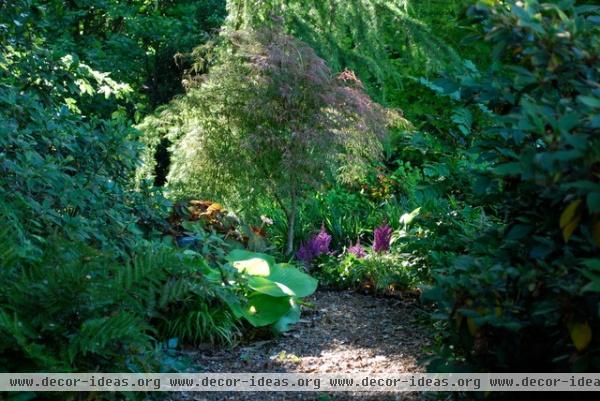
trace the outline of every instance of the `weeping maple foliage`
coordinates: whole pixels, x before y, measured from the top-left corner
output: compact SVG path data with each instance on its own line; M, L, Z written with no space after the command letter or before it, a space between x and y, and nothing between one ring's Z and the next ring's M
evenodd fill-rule
M240 199L253 197L258 193L270 195L286 214L289 229L288 252L292 249L294 227L298 203L307 189L318 186L326 176L342 166L346 177L361 174L361 167L381 154L381 141L386 131L388 113L367 95L360 80L349 70L335 75L311 47L277 29L276 30L231 31L224 34L224 43L219 50L218 62L212 67L210 73L187 81L187 94L173 101L161 114L146 121L142 128L148 132L159 131L166 133L172 144L173 159L168 176L168 188L188 194L218 196L231 204Z

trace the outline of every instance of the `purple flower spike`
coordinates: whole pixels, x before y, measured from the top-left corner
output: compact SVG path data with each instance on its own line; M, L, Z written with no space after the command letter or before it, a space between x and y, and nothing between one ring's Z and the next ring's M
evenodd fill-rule
M305 262L309 262L322 254L326 254L330 252L330 249L329 249L332 238L327 232L323 226L320 232L311 239L310 241L302 243L296 254L296 258Z
M347 253L355 255L358 259L363 258L366 256L366 252L364 248L360 245L360 240L357 240L356 244L348 248Z
M373 250L378 253L385 252L389 251L392 233L393 229L386 224L374 229L374 235Z
M329 249L332 238L327 232L323 226L321 230L311 241L312 248L315 255L315 257L320 255L324 253L329 253L331 249Z
M309 262L314 258L314 254L310 246L310 240L308 243L302 242L296 254L297 259L308 263Z

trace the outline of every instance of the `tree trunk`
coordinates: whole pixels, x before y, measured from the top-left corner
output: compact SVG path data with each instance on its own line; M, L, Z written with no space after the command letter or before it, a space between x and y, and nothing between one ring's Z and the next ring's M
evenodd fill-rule
M291 196L291 204L289 212L287 215L288 230L287 231L287 238L286 255L291 256L293 252L294 248L295 225L297 212L297 201L295 191L292 191Z

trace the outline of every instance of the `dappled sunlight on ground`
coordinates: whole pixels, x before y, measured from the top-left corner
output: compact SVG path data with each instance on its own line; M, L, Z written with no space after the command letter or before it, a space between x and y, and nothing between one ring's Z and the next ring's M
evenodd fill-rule
M417 360L423 355L422 348L427 342L426 333L414 321L419 311L413 299L379 298L348 292L319 292L309 300L314 303L314 309L304 310L301 321L289 332L280 338L240 345L233 350L194 350L194 356L206 372L287 372L310 373L398 373L423 371ZM219 400L223 399L242 400L313 400L318 398L318 393L182 393L177 400ZM416 394L381 394L371 397L364 394L337 393L328 395L330 400L363 399L394 400L399 399L415 399Z

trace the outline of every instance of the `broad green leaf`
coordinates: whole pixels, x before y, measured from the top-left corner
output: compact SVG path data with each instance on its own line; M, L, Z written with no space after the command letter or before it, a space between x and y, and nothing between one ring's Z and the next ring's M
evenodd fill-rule
M273 326L273 330L277 333L281 333L285 332L289 330L293 324L297 323L300 319L301 314L301 310L298 304L292 299L290 299L290 304L291 306L287 313L278 320Z
M295 295L293 291L288 287L281 283L275 282L267 278L259 276L252 276L248 278L247 285L254 290L261 293L276 297L291 296Z
M267 254L255 252L248 251L243 249L234 249L227 255L226 260L232 262L252 259L255 258L260 258L265 260L271 266L275 265L275 258L272 256Z
M266 254L250 252L242 249L235 249L227 255L226 260L241 273L245 273L250 275L263 276L268 276L275 263L275 259L271 256Z
M600 108L600 98L593 97L587 96L578 96L578 98L577 98L579 101L587 106L594 108Z
M240 298L236 295L231 292L227 291L220 295L221 298L234 314L238 318L246 317L245 316L244 308L241 306Z
M261 258L253 258L246 260L241 260L232 262L232 266L237 269L241 273L248 274L254 276L268 276L270 273L270 267L267 261Z
M309 275L300 271L296 268L286 264L279 264L274 266L270 274L267 278L272 281L281 284L291 290L295 297L305 297L314 293L318 285L318 281Z
M286 314L291 307L289 297L274 297L264 294L257 293L248 297L248 302L243 309L243 315L253 326L258 327L266 326L277 322L280 318Z

